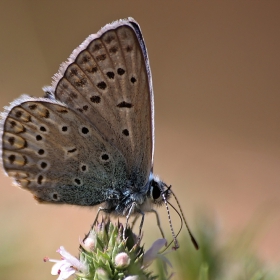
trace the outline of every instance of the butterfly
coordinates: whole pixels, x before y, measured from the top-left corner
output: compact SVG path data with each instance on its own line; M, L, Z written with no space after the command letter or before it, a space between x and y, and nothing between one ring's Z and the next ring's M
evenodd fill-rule
M140 233L146 212L154 212L159 219L154 207L165 204L168 211L168 200L174 194L169 187L153 173L154 142L154 99L151 73L147 51L139 25L132 17L108 24L95 34L90 35L79 47L74 50L66 62L61 65L58 73L54 75L52 86L43 88L46 96L39 98L23 95L11 103L1 115L2 133L2 157L3 167L8 176L12 177L21 188L30 191L39 203L69 204L85 206L103 205L98 210L114 215L126 217L126 226L131 216L141 216ZM180 246L171 227L176 249Z

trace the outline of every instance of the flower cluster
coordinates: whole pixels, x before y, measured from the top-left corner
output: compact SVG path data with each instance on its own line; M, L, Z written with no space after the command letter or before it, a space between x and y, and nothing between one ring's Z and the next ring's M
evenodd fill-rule
M51 272L54 275L59 275L58 280L63 280L74 274L77 280L109 279L116 280L123 279L128 280L147 279L147 280L157 278L146 270L153 260L159 257L162 260L167 264L171 265L167 259L162 255L157 252L166 244L166 239L158 239L145 254L142 246L140 246L140 240L129 228L125 231L127 239L123 240L123 228L122 224L113 225L111 222L102 222L94 227L84 239L80 243L80 254L79 259L73 256L69 253L61 246L57 252L61 255L62 260L57 260L45 258L45 261L55 262Z

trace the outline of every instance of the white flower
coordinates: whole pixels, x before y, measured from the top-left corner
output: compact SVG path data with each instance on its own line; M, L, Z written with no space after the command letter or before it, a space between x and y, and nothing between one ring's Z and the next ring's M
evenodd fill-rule
M76 272L76 268L75 270L72 266L72 264L65 260L60 260L62 261L57 261L53 267L52 266L51 274L54 275L58 275L60 276L56 279L58 280L62 280L66 279Z
M46 258L44 260L46 261L55 262L55 263L52 268L51 273L53 275L58 275L60 276L56 279L59 280L64 280L66 279L78 271L85 273L87 272L87 269L85 265L80 262L80 261L65 250L63 246L62 246L56 251L61 254L62 260L58 260Z
M157 239L153 244L145 253L143 259L143 264L142 268L145 268L149 266L154 260L158 258L163 262L165 268L166 270L166 264L168 264L171 268L172 266L170 262L164 255L164 254L160 254L159 252L162 248L162 247L166 245L167 242L166 239ZM167 253L169 252L164 253L166 254Z

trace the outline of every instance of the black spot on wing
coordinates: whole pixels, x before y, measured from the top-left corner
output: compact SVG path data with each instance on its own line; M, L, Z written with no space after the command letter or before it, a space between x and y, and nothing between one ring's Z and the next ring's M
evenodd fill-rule
M131 108L134 106L132 104L124 101L120 102L117 106L117 107L122 108Z

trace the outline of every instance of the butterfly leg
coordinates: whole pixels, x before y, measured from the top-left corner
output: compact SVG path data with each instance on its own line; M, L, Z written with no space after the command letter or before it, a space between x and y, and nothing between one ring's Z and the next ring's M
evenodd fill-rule
M144 221L145 213L140 210L139 211L139 212L142 216L139 228L139 239L141 237L142 229Z
M123 239L125 239L125 232L127 228L128 224L128 221L132 213L134 213L135 209L137 206L137 205L134 201L129 209L128 213L126 217L126 222L123 233ZM138 210L135 210L142 215L142 217L140 225L140 229L139 236L141 235L141 230L143 225L144 219L144 215L145 215L142 211ZM133 227L135 223L138 218L138 216L136 216L136 217L133 221Z
M136 215L133 220L131 224L131 229L133 230L134 227L136 222L137 222L137 221L139 217L139 215Z
M125 239L125 233L128 225L128 221L131 215L131 213L133 213L136 206L136 204L134 201L129 209L128 213L126 217L126 221L125 226L123 232L123 239Z
M157 225L161 233L162 238L165 238L164 233L161 226L160 221L159 215L157 211L153 209L150 211L153 212L155 214L157 222Z
M140 210L138 210L138 213L142 215L141 221L139 227L139 237L141 236L143 224L144 223L144 219L145 213ZM135 224L139 217L139 215L137 215L134 219L132 223L131 228L133 228ZM162 232L161 228L160 229Z
M92 227L94 227L98 219L100 211L101 212L102 211L106 213L109 213L109 210L105 208L101 207L100 208L99 206L98 211L96 215L96 217L93 223Z

